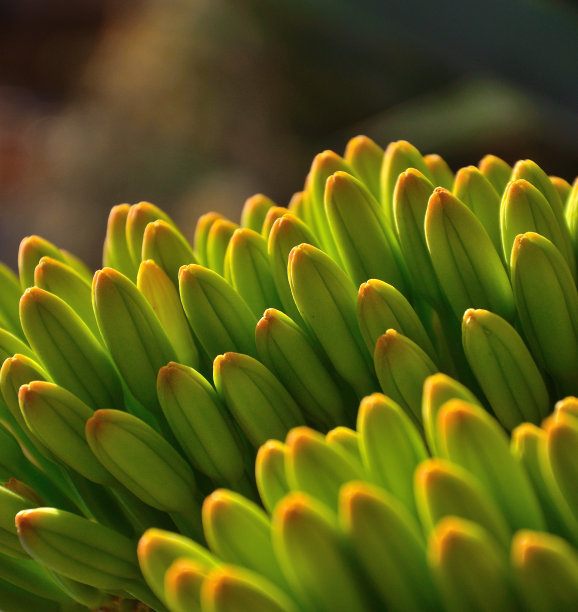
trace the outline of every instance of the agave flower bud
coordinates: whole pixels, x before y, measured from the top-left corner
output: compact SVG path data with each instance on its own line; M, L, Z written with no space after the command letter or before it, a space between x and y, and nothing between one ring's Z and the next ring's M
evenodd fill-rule
M263 194L259 193L246 199L241 212L241 226L247 228L251 229L257 233L261 233L263 227L263 223L269 209L276 206L275 202Z
M147 583L158 598L165 602L165 574L177 560L190 561L207 571L218 565L218 560L202 545L182 535L155 528L151 528L144 532L139 541L137 549L138 561L143 575Z
M218 489L208 496L203 503L203 527L209 548L225 562L241 566L258 573L284 590L288 587L280 568L273 549L270 520L261 507L235 492L223 489Z
M92 451L105 468L122 484L137 497L154 508L171 513L174 519L181 524L183 529L196 536L200 534L199 506L196 496L196 486L194 474L190 466L166 440L148 425L136 417L124 412L113 410L98 410L86 423L86 438ZM141 466L148 466L145 471Z
M256 448L270 438L283 439L289 430L303 421L300 408L275 376L262 364L250 356L238 353L228 352L217 357L214 362L213 375L215 387L244 433Z
M305 492L323 503L330 508L336 508L340 489L343 484L350 481L363 479L365 475L364 470L341 449L326 442L324 436L305 426L301 426L290 431L286 439L287 450L285 456L285 468L288 482L291 489Z
M95 337L100 340L100 334L91 302L91 286L89 282L69 265L48 256L43 256L34 270L34 285L55 295L67 303L89 328Z
M423 157L424 161L430 172L432 179L436 186L440 186L450 190L452 189L455 179L454 174L445 160L438 154L428 154Z
M201 612L201 587L210 570L207 566L201 563L187 559L176 559L164 573L164 587L163 598L171 612Z
M511 166L506 162L500 158L494 155L485 155L479 163L480 172L486 177L496 190L498 194L502 194L507 184L510 180L512 172Z
M522 530L515 535L512 544L511 561L518 589L528 610L535 612L546 610L570 610L578 599L578 556L575 549L561 538L552 534Z
M315 157L312 164L306 187L309 195L314 232L321 242L325 250L338 264L341 260L338 249L327 217L325 204L326 184L330 176L339 171L354 175L354 171L344 159L332 151L326 150Z
M347 407L345 394L341 391L308 335L293 321L279 310L268 308L257 325L255 333L258 354L261 360L277 377L296 400L308 418L316 425L324 429L347 421L346 411Z
M375 390L376 386L368 351L357 326L355 307L357 292L352 282L328 255L308 244L302 244L292 249L289 259L288 272L292 294L301 315L323 348L336 370L351 386L359 397Z
M302 493L292 493L282 500L275 508L272 526L273 539L278 559L286 577L301 605L307 609L324 610L340 609L347 610L362 610L371 608L366 592L355 576L353 569L353 561L338 530L335 518L324 505Z
M135 280L138 266L133 260L129 248L127 239L126 228L127 219L130 208L129 204L125 203L113 207L110 212L108 219L107 229L103 249L103 266L115 268L132 280Z
M416 424L421 424L421 399L423 384L427 377L437 372L437 367L423 350L414 342L393 329L388 329L377 341L374 356L375 369L382 391L400 405Z
M284 592L259 575L240 567L223 565L212 570L203 583L201 590L201 596L202 610L209 612L244 612L248 610L256 612L297 612L299 608L295 604Z
M391 399L381 394L375 393L362 400L359 410L357 428L360 438L360 449L364 464L370 476L371 481L383 487L403 503L406 508L413 512L415 508L413 485L413 474L417 465L427 458L428 454L420 435L407 414Z
M239 228L233 234L230 240L226 256L228 262L227 269L230 274L230 279L226 274L226 278L245 301L255 315L260 317L267 307L280 307L280 301L270 267L267 249L267 241L259 234L250 228Z
M65 259L60 249L48 241L38 236L34 235L25 237L20 243L18 257L18 265L21 288L22 291L34 285L34 270L42 257L48 256L64 263Z
M338 426L328 432L325 437L327 443L330 447L333 446L345 452L350 460L353 460L363 468L362 458L360 448L360 439L357 432L345 426Z
M464 315L462 326L463 345L467 359L497 418L509 431L523 421L538 423L549 414L550 406L548 392L542 377L523 340L510 324L497 315L485 310L468 309Z
M52 383L37 381L21 386L18 394L21 412L31 430L51 452L56 457L66 465L68 465L93 482L110 485L115 482L111 475L96 458L88 446L84 432L86 422L95 411L67 390Z
M197 259L190 245L183 235L172 225L163 220L156 220L147 225L143 235L142 252L141 257L142 261L153 260L162 269L173 284L178 288L178 273L181 266L198 263Z
M21 354L15 354L13 357L5 359L0 370L0 391L5 404L17 424L26 434L30 435L30 429L20 409L18 393L21 386L35 380L41 381L50 379L47 373L35 361ZM32 435L32 437L36 442L36 436Z
M439 447L444 457L468 470L478 478L484 489L498 504L512 530L523 528L544 529L544 518L535 493L532 488L529 478L523 468L514 458L510 452L508 439L504 431L492 417L481 408L458 399L453 399L444 404L438 414L437 420L438 424Z
M110 529L99 524L71 513L53 508L36 508L20 511L16 516L16 525L22 546L34 559L69 578L104 590L120 590L129 589L131 584L140 581L140 576L134 544L127 538Z
M101 590L91 586L84 584L61 575L54 571L47 570L49 575L61 591L61 593L66 595L76 602L90 609L99 609L99 608L113 605L113 596L105 593Z
M523 179L519 179L508 184L504 193L501 205L500 217L503 251L507 262L511 261L512 248L517 235L531 231L540 234L551 241L565 256L566 262L574 277L576 273L575 255L571 249L567 254L564 250L564 237L559 224L550 205L544 196L534 185ZM566 225L563 229L566 231Z
M414 479L416 503L421 523L429 534L445 516L455 516L475 522L487 530L505 550L509 550L512 533L501 512L491 497L487 495L479 481L473 474L453 463L435 457L421 463L416 470Z
M543 469L548 468L547 473L551 473L563 496L570 507L574 516L578 517L578 495L575 484L578 471L578 461L575 454L575 446L578 441L578 421L571 415L558 412L554 416L549 418L543 425L546 432L546 440L544 448Z
M405 297L392 285L376 279L371 279L361 285L359 289L357 301L357 320L368 350L374 352L378 338L390 328L395 330L406 336L422 348L433 361L437 361L438 357L431 341L421 321Z
M352 482L343 487L340 497L340 521L354 551L357 559L378 595L384 608L395 611L437 609L437 598L426 563L425 546L421 532L415 520L397 500L379 488L363 482Z
M189 265L181 268L179 272L179 283L181 300L187 317L196 336L211 360L221 353L232 350L254 355L256 354L254 331L257 319L245 302L233 288L218 273L198 265Z
M377 201L360 181L345 172L336 172L327 179L325 194L325 210L331 231L345 269L354 283L358 285L370 278L377 278L389 282L403 293L408 294L408 283L405 268L396 238L391 230L392 226L388 226L383 212Z
M304 191L296 191L291 197L287 207L290 213L302 220L304 219L304 208L306 205L306 199Z
M393 213L403 259L412 278L412 290L432 304L437 306L445 301L445 297L441 289L434 270L426 242L424 223L428 201L434 189L432 183L420 172L411 168L401 173L397 179L393 196Z
M269 440L259 448L256 459L255 468L256 482L260 497L266 509L271 513L279 501L291 490L288 483L285 469L287 450L287 446L283 443L277 440Z
M123 405L123 395L120 381L108 354L76 313L63 300L44 290L35 287L27 290L21 299L20 310L23 328L32 347L55 382L68 389L93 408L108 406L119 407Z
M318 247L318 243L307 225L293 214L288 213L276 220L271 229L268 240L268 254L270 267L280 300L286 313L295 321L301 324L302 320L292 295L288 277L288 259L292 248L303 243Z
M425 220L425 230L428 247L436 274L442 287L448 298L454 313L460 320L468 307L486 308L510 320L514 317L514 303L511 285L499 256L482 224L468 207L442 188L437 188L429 199Z
M25 552L20 543L14 521L14 517L19 511L36 506L30 500L12 491L4 486L0 486L0 552L4 555L20 559L29 559L29 555Z
M555 407L555 414L564 413L578 418L578 397L572 396L568 396L556 402Z
M392 142L386 147L381 170L381 202L385 211L386 221L389 227L393 227L393 209L394 191L399 175L411 168L418 171L429 180L434 180L420 152L412 145L408 141L401 140L396 142Z
M207 235L206 251L207 255L207 266L220 275L224 275L225 257L230 240L234 232L239 228L238 224L224 218L219 218L212 223Z
M162 268L152 260L143 260L140 265L137 277L137 287L152 307L181 363L195 368L199 367L200 357L195 341L187 320L176 288Z
M506 557L490 534L478 524L455 517L448 517L440 522L432 534L429 545L428 554L431 570L438 583L442 597L444 608L451 612L477 609L494 610L504 612L518 608L518 602L513 585L510 581Z
M19 279L10 268L0 262L0 285L3 289L0 293L0 318L3 327L21 339L25 338L21 325L19 315L19 301L22 291Z
M158 396L164 414L174 434L187 457L195 467L215 481L233 484L237 483L243 478L244 468L244 452L242 442L234 426L233 422L212 386L200 373L185 365L171 362L159 370L157 385Z
M105 268L96 272L93 283L93 304L101 334L120 372L134 396L152 413L159 413L156 391L156 378L158 369L170 361L177 359L177 355L152 307L145 297L129 279L120 273L110 268Z
M381 191L380 180L381 167L383 162L384 150L372 140L366 136L360 135L349 140L345 149L344 158L354 171L356 176L361 180L375 198L379 200Z
M279 206L274 206L268 210L264 220L262 229L261 234L264 238L268 240L272 229L274 225L277 220L283 218L286 214L291 214L289 209L285 207Z
M562 535L574 543L578 545L578 517L574 516L560 490L551 470L546 452L547 435L544 429L529 423L523 423L512 431L511 442L511 452L518 462L523 466L531 481L541 506L549 531Z
M126 220L126 238L129 252L136 270L142 258L142 249L144 232L148 224L160 219L173 226L176 227L174 222L163 210L151 203L147 202L140 202L131 206L128 212Z
M513 249L511 271L515 298L521 324L529 347L539 366L545 369L554 379L563 393L578 393L578 292L570 271L558 249L547 239L533 232L529 232L516 238Z
M423 386L422 405L422 418L426 441L433 454L439 454L439 438L437 430L437 415L444 403L452 399L460 399L471 404L481 406L480 402L470 390L459 382L442 373L436 373L426 379Z
M549 178L557 193L563 205L564 210L566 209L566 205L572 191L572 186L569 182L562 178L557 176L550 175Z
M222 214L215 212L208 212L199 217L196 224L193 242L194 244L194 252L199 264L206 267L208 265L207 252L207 243L209 231L214 223L218 220L226 218Z
M493 185L483 173L474 166L469 166L458 170L452 190L454 196L462 202L473 212L484 227L490 237L497 252L501 254L502 246L500 228L500 196ZM505 261L509 260L508 254Z

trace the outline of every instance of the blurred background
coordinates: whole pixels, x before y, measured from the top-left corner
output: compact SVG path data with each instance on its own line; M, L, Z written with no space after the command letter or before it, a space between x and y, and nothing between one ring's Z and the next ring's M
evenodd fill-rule
M93 268L99 267L108 211L114 204L149 200L165 209L191 239L197 216L214 208L237 221L245 198L261 191L283 206L302 185L313 156L326 148L342 153L348 139L362 132L383 146L395 139L408 139L424 153L440 153L455 171L491 152L511 162L530 157L550 173L572 180L578 172L578 12L570 1L521 0L449 1L403 0L130 0L0 0L0 259L15 268L19 241L26 235L38 234L82 257Z

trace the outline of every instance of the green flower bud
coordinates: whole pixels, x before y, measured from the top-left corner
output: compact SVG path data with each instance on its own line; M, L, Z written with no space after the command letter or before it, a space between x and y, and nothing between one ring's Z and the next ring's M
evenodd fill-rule
M484 227L498 253L502 253L502 247L500 227L500 195L487 177L474 166L469 166L459 170L456 175L455 182L453 186L453 195L462 202L473 212ZM509 251L505 260L509 262Z
M22 291L34 285L34 272L37 265L43 256L48 256L64 263L65 259L60 249L46 240L38 236L33 235L24 238L20 243L18 257L18 265L21 288Z
M381 170L381 200L385 213L388 226L393 227L393 207L394 191L399 175L411 168L415 169L420 172L429 180L434 180L420 152L412 145L408 141L401 140L396 142L392 142L386 147Z
M508 551L513 534L491 496L487 495L477 478L471 473L457 465L435 457L421 463L416 470L414 479L416 503L421 522L427 532L431 533L439 522L446 516L455 516L475 522L484 528Z
M174 222L163 210L151 203L147 202L140 202L131 206L128 212L126 220L126 238L129 252L132 259L135 270L137 270L142 258L143 235L148 224L160 219L173 226L176 227Z
M468 207L442 188L437 188L429 199L425 220L425 230L428 247L436 274L455 314L460 320L467 308L486 308L510 320L514 317L514 303L511 285L499 256L482 224Z
M271 308L266 311L257 325L255 334L258 354L261 360L277 377L295 399L310 421L323 430L338 423L347 422L347 404L345 394L341 391L308 335L294 322L280 311Z
M89 447L85 437L85 424L95 411L67 390L52 383L37 381L21 386L18 394L21 412L31 430L51 452L57 458L93 482L110 485L115 482L109 473L96 458Z
M34 559L69 578L99 588L107 590L127 589L131 583L139 582L140 576L134 544L127 538L104 526L76 515L53 508L35 508L19 512L16 516L16 525L22 546Z
M152 260L145 260L140 263L137 279L137 288L145 297L160 321L161 325L178 357L179 362L195 368L199 368L200 356L193 335L183 309L177 289L162 268Z
M133 260L129 250L126 231L126 226L130 205L126 203L112 207L109 215L106 234L104 242L103 253L103 266L115 268L132 280L136 280L136 275L138 266Z
M432 181L436 186L440 186L450 190L452 189L454 182L454 175L446 161L438 154L428 154L423 157L423 159L432 177Z
M512 172L512 167L500 158L494 155L486 155L481 160L479 164L479 168L481 172L489 181L500 196L502 194L507 184L510 180Z
M93 303L99 327L107 347L120 372L134 396L149 410L155 414L159 413L156 391L156 378L158 370L169 361L177 360L177 355L152 307L144 296L130 280L119 272L110 268L105 268L96 272L93 284Z
M349 140L345 149L344 158L354 171L356 176L360 179L369 190L375 199L379 201L381 192L380 181L381 167L383 162L384 150L372 140L366 136L360 135Z
M136 417L124 412L113 410L98 410L86 423L86 438L92 451L105 468L122 484L137 497L154 508L177 515L187 515L191 525L191 530L199 529L199 505L196 498L196 487L194 474L191 468L172 446L159 434L148 425Z
M524 528L543 529L545 525L543 515L529 478L523 468L510 453L507 435L494 419L481 408L458 399L453 399L443 405L437 416L437 425L439 440L439 450L444 457L466 469L479 479L486 493L496 501L512 530Z
M349 481L363 479L365 474L359 463L355 462L348 454L338 447L329 445L325 440L324 436L305 426L294 428L288 435L286 441L285 468L288 482L292 490L302 491L322 502L329 508L336 508L341 486Z
M462 326L463 345L467 359L497 418L509 431L524 421L538 423L547 416L550 410L550 403L547 389L541 375L524 342L515 329L501 317L486 310L468 309L464 315Z
M510 581L505 555L489 533L477 524L460 518L448 517L440 522L432 534L429 545L428 554L431 570L438 583L445 609L451 612L460 612L466 610L478 610L508 612L518 608L518 603L513 586Z
M414 519L398 501L381 489L363 482L352 482L343 487L340 498L340 521L360 564L380 599L381 608L398 612L413 610L437 609L437 598L426 563L425 546L421 532Z
M331 447L333 446L345 452L350 460L354 460L363 469L361 452L360 447L360 439L357 432L345 426L338 426L328 432L325 437L327 444Z
M246 302L254 314L259 317L269 307L280 307L280 302L269 264L267 248L267 242L262 236L251 229L245 228L239 228L233 234L230 240L226 256L227 262L227 267L230 277L226 277L233 287Z
M371 481L381 486L392 494L411 512L415 511L413 484L413 474L417 465L427 458L428 454L420 435L410 418L393 400L381 394L375 393L362 400L359 410L357 428L360 438L360 449L364 464L370 476Z
M283 310L297 323L302 324L301 316L293 298L288 277L288 263L289 255L293 247L306 243L318 247L318 243L307 225L295 216L289 213L276 220L271 229L268 240L268 254L270 267L280 300L283 306Z
M50 257L44 256L40 260L34 271L34 285L55 295L69 305L88 327L94 336L100 341L100 333L92 306L91 295L91 284L68 264L59 261Z
M287 589L287 584L274 553L272 541L270 520L261 507L235 492L219 488L206 498L203 504L203 526L209 548L225 562L241 566L260 574L282 589Z
M268 210L277 205L269 198L262 194L258 193L246 199L241 214L241 226L252 230L258 233L262 232L264 220L267 214Z
M404 293L408 293L408 285L405 268L396 238L392 231L392 226L388 226L380 205L362 183L351 175L344 172L336 172L327 179L325 194L325 210L331 231L345 269L354 283L358 285L371 278L377 278L388 282Z
M256 354L254 331L257 319L240 295L217 273L199 265L189 265L181 268L179 272L179 283L181 300L187 317L196 336L212 361L220 353L233 350L253 355Z
M575 549L557 535L522 530L515 535L512 544L511 560L515 578L526 609L535 612L566 610L572 609L578 600L578 556Z
M360 612L371 608L366 592L355 576L353 561L337 528L334 518L325 506L303 493L292 493L282 500L275 508L272 526L273 540L278 558L286 577L302 607L311 610L344 610Z
M44 290L34 287L25 292L20 303L20 311L23 328L32 347L55 382L69 390L94 409L107 406L119 407L123 405L123 395L120 381L108 354L83 321L63 300Z
M225 257L230 240L235 230L239 228L239 225L225 218L218 218L212 224L208 232L206 245L207 261L207 266L219 275L224 275Z
M4 486L0 486L0 553L1 551L0 559L4 559L4 554L14 558L23 559L29 559L29 555L25 552L20 543L14 521L14 517L18 512L36 506L30 500L9 489Z
M24 339L24 334L21 325L19 315L19 302L22 291L19 279L10 268L0 262L0 285L3 289L0 293L0 318L3 324L2 326L20 339Z
M559 250L547 239L532 231L516 237L512 253L511 275L517 309L522 327L529 347L538 365L545 370L553 377L563 394L578 393L578 291L568 267Z
M269 440L259 448L256 459L255 468L256 482L260 497L266 509L271 513L279 501L291 490L287 480L285 466L287 451L287 446L283 443L277 440Z
M213 376L216 388L243 432L254 446L258 447L270 438L282 440L291 428L304 421L300 409L284 387L266 367L254 358L243 354L228 352L217 357L214 362Z
M288 265L289 280L293 296L301 315L323 348L336 370L351 386L359 398L376 389L376 385L368 352L357 325L355 308L357 292L352 282L328 255L308 244L303 244L292 249Z
M167 605L172 612L201 612L201 587L210 570L207 566L195 561L184 559L176 559L164 573L164 599Z
M261 233L264 238L268 240L272 229L276 221L281 218L288 214L291 214L288 208L280 206L274 206L268 210L263 223L263 227Z
M297 612L298 608L285 593L259 575L239 567L223 565L211 571L203 583L201 591L202 610L209 612L244 612L248 610L255 612Z
M199 265L206 266L208 265L207 252L207 244L209 232L212 226L217 220L226 218L221 214L216 212L209 212L200 216L197 221L194 236L194 249Z
M164 414L174 434L187 457L195 467L215 481L232 485L243 479L244 467L244 452L242 442L227 411L212 386L203 376L193 369L181 364L172 362L159 370L157 385L158 396Z
M153 260L162 269L173 284L178 288L178 273L181 266L198 263L192 248L186 239L175 227L163 220L156 220L147 225L143 234L142 251L141 257L142 261Z

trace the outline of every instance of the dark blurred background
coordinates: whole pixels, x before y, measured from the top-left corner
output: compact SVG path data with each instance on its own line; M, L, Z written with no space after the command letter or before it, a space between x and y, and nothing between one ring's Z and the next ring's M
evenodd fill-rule
M172 215L190 238L198 215L214 208L237 220L244 198L261 191L283 206L301 186L314 154L328 147L342 153L348 138L364 132L383 146L394 139L407 138L424 153L439 152L454 170L477 161L486 153L498 154L510 163L530 156L548 172L572 180L578 171L578 13L571 2L530 0L487 0L483 3L416 0L131 0L0 0L0 258L15 268L18 244L23 236L36 233L73 252L95 268L99 266L108 210L120 202L153 201Z

